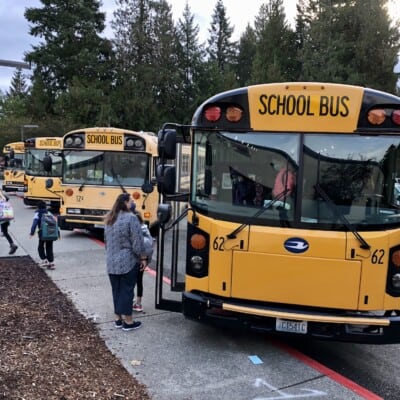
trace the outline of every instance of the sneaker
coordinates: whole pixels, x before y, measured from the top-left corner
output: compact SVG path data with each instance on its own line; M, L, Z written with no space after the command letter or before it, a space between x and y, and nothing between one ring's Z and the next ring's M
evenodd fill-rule
M48 263L47 265L47 269L52 270L56 269L55 268L55 264L53 263Z
M122 330L127 331L129 331L137 329L141 327L142 323L139 321L135 321L131 324L127 324L124 320L123 323Z
M143 308L141 304L138 304L134 303L133 308L134 311L138 312L142 312L143 310Z
M48 265L48 261L46 258L45 260L41 260L39 263L39 266L42 267L47 267Z
M115 328L119 329L122 328L123 324L123 322L120 318L119 320L115 320L114 323Z
M11 255L15 253L18 248L18 246L14 244L13 243L10 247L9 255Z

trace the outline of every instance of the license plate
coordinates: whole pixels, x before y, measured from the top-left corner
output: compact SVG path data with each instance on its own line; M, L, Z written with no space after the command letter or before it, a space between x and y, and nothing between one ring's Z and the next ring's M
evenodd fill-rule
M276 321L276 329L277 331L294 333L301 334L306 334L307 332L307 321L302 321L286 320L277 318Z
M94 224L94 228L104 229L104 225L96 224Z

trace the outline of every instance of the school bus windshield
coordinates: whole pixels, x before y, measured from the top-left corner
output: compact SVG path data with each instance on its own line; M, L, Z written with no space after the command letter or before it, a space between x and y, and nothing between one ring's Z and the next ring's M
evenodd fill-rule
M398 225L400 221L400 138L395 136L363 136L351 134L310 134L253 132L242 133L194 131L193 135L194 149L193 177L191 195L192 204L200 212L226 220L261 225L284 225L331 230L348 230L343 224L343 217L357 229L361 230L386 228L390 225ZM300 162L304 169L298 168Z
M29 149L26 153L25 157L26 171L27 175L41 176L52 177L61 177L62 159L58 151L39 149ZM46 156L50 156L52 160L52 166L51 171L46 171L44 167L43 161Z
M91 151L72 151L65 152L63 182L67 184L74 183L114 186L135 186L139 187L149 180L149 165L150 155L143 153L129 153L113 152Z

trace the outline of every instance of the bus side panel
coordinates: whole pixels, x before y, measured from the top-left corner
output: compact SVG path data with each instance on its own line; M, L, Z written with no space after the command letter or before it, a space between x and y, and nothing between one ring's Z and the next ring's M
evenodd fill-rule
M263 301L310 306L349 309L357 309L358 303L361 269L361 263L356 261L338 260L306 257L299 255L280 255L256 253L252 252L246 253L235 252L233 259L232 274L232 297L258 301Z
M360 232L361 236L372 247L369 249L361 249L359 241L349 231L348 235L347 245L347 259L354 259L362 262L362 272L360 289L359 310L384 310L384 298L387 275L388 267L388 253L389 237L387 232Z

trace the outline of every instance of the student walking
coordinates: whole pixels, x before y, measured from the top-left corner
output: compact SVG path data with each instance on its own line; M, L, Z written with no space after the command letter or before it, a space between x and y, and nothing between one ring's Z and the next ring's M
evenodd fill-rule
M30 237L34 236L36 229L38 229L38 236L39 240L38 245L38 253L41 261L39 265L42 267L46 267L51 270L55 268L54 262L53 243L54 240L44 240L42 236L41 225L42 218L44 214L51 214L47 209L46 203L43 201L39 201L37 210L34 215L30 233Z
M131 212L131 208L134 204L132 199L128 193L122 193L117 198L111 210L105 217L105 226L104 233L106 253L106 266L111 285L115 318L115 327L127 331L137 329L141 327L141 322L133 320L132 314L133 292L136 282L139 268L143 267L145 255L144 252L144 242L139 221L137 217Z
M2 233L8 242L10 246L9 255L11 255L15 253L18 248L18 247L14 242L8 231L9 225L10 225L10 221L6 220L0 220L1 230ZM4 194L2 190L0 188L0 201L4 202L8 202L9 200L8 196Z
M145 253L145 257L142 257L141 262L142 260L141 266L138 271L137 282L136 284L137 288L136 298L133 305L133 310L137 312L142 312L143 310L142 304L143 290L143 278L144 272L146 268L152 260L153 250L153 238L150 233L148 226L144 222L142 216L140 212L136 211L135 213L141 225L141 229L144 241Z

